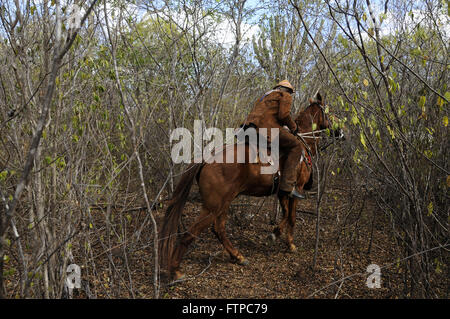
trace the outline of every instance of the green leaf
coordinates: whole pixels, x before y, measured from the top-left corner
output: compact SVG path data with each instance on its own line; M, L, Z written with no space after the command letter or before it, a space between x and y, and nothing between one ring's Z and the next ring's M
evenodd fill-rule
M411 54L414 56L421 56L422 54L422 50L421 52L420 48L413 48L415 49L411 50Z
M393 93L395 93L398 87L398 85L393 78L389 76L388 78L389 86L389 90Z
M395 139L395 133L393 129L390 129L392 128L388 125L387 124L387 128L389 132L389 135L390 133L392 139Z
M8 269L10 270L5 270L3 273L4 276L6 277L14 275L16 271L16 270L13 266L13 268Z
M344 104L344 102L342 96L338 96L338 100L342 107L346 106Z
M364 147L366 150L367 148L365 138L363 133L361 131L360 135L360 139L361 143Z
M428 215L426 216L431 216L433 212L433 204L434 203L430 202L427 207L428 211Z
M5 171L1 171L0 174L0 181L1 181L5 180L8 174L8 171L4 170Z
M341 43L344 48L347 48L348 46L348 40L345 38L340 34L338 36L338 42Z
M363 91L362 94L364 99L367 100L368 99L368 95L367 91Z
M423 108L425 106L426 98L425 96L421 96L419 100L419 104L418 104L420 108Z
M442 273L442 269L441 266L443 265L436 257L434 261L436 265L436 267L435 272L439 274Z
M380 130L379 132L378 128L375 133L376 136L379 142L380 141L381 142Z
M444 126L447 127L448 125L448 118L449 117L445 116L443 117L443 121L442 121Z
M353 161L357 164L361 163L360 162L359 155L359 149L357 148L353 156Z
M450 100L450 91L447 91L444 96L447 101Z

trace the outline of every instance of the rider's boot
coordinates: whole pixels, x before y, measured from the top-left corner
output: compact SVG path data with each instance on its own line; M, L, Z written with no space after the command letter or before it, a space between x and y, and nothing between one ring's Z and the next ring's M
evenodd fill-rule
M299 190L298 192L296 187L295 186L291 192L290 192L282 190L279 191L281 195L287 195L291 198L304 199L307 197L299 192Z
M289 197L294 198L300 199L304 199L307 197L296 190L298 189L295 186L294 188L289 195Z

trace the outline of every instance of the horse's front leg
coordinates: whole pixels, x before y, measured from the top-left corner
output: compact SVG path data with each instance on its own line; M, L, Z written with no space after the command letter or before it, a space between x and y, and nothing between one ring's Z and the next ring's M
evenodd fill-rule
M287 242L289 249L291 252L295 252L297 249L294 243L293 237L294 229L296 218L296 208L298 201L297 199L293 198L289 199L289 209L287 221Z
M293 237L295 224L296 220L296 212L297 204L299 200L295 198L289 198L288 210L287 219L287 243L290 251L294 253L297 249L294 243ZM309 171L305 162L302 162L299 170L298 171L297 182L297 186L300 191L303 189L304 185L308 182L311 175Z
M293 231L295 223L296 215L296 206L298 201L296 199L290 198L287 196L283 196L279 198L283 216L281 221L279 225L275 227L271 236L273 240L280 237L284 230L286 229L286 238L288 247L291 252L296 252L296 247L293 242Z

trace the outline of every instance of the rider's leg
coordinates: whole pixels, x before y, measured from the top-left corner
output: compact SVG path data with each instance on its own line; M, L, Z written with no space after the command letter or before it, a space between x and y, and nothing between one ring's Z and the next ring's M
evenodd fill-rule
M287 157L285 161L284 166L281 173L280 190L284 192L291 193L294 189L296 184L297 176L297 168L299 165L303 150L303 146L299 140L292 134L284 130L280 130L279 140L280 146L280 150L286 153Z

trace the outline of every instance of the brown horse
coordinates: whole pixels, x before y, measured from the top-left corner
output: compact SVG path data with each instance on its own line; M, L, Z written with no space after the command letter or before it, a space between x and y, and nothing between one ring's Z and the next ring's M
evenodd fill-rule
M191 164L182 176L175 190L165 215L160 236L160 253L162 266L166 266L175 280L185 277L180 270L181 260L188 247L209 225L213 224L213 232L229 254L232 260L245 266L248 262L240 252L232 245L225 232L225 225L227 217L227 211L231 203L238 195L263 196L271 195L277 191L274 185L274 175L268 174L261 174L261 165L270 165L259 162L229 163L223 163L203 163ZM310 105L303 111L298 114L295 120L300 129L300 133L306 133L302 139L304 147L304 156L297 166L297 186L299 190L305 189L312 184L312 166L310 162L310 157L316 154L319 137L312 137L311 131L330 128L330 123L326 114L321 96L317 93L316 100L310 100ZM274 228L272 237L279 237L286 228L287 242L290 251L296 250L293 240L293 233L296 217L297 199L290 198L286 195L278 195L283 215L280 224ZM185 233L178 233L182 212L193 182L196 177L203 203L200 215L191 227ZM250 158L251 148L245 144L246 159ZM279 164L282 168L284 158L281 153ZM222 156L226 157L226 147L222 152ZM177 244L177 235L181 235L181 238ZM236 150L233 154L237 154Z

